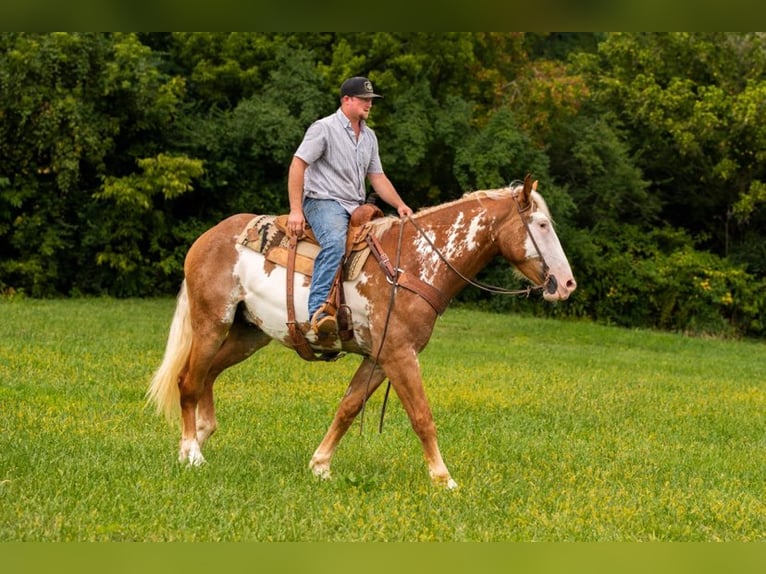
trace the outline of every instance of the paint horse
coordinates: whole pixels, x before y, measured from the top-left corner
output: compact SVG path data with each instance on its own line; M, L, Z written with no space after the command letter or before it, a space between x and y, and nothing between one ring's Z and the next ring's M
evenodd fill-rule
M409 218L382 217L369 222L369 232L375 236L395 276L389 277L375 257L369 257L355 279L343 281L345 301L352 315L353 337L320 342L307 326L308 275L292 274L296 320L304 327L306 341L319 352L347 352L363 357L326 433L308 464L315 475L329 479L331 459L337 446L368 399L387 377L403 406L422 445L432 481L450 488L456 487L438 447L436 429L422 381L417 355L426 347L440 311L499 253L549 301L566 300L577 287L570 266L554 229L546 203L528 179L512 187L471 192L456 201L420 210ZM199 236L185 258L184 274L164 356L147 392L147 399L171 420L180 413L182 424L179 460L193 466L205 463L201 448L217 428L213 392L214 382L223 370L240 362L273 340L294 348L289 332L286 298L287 270L236 241L254 214L241 214L229 217ZM443 302L442 306L403 286L405 276L429 287Z

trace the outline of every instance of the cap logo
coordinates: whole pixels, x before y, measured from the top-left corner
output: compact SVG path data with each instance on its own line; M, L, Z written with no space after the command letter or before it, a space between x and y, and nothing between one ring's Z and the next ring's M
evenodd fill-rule
M367 79L364 83L364 88L365 92L370 93L374 92L373 91L373 88L371 82L368 80Z

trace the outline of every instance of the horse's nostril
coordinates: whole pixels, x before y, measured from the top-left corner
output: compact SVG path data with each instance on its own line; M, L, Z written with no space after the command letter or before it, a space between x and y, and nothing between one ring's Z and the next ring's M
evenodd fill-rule
M553 274L548 277L547 286L547 292L550 294L555 294L558 288L558 283L556 278Z

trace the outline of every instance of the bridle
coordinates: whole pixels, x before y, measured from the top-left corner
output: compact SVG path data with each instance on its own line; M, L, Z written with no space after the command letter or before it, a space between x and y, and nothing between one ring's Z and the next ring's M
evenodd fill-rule
M557 282L556 277L550 274L550 269L543 255L531 230L528 219L522 214L526 211L531 210L532 204L531 199L527 206L522 209L518 201L518 192L512 196L517 209L517 212L526 229L528 235L542 263L544 280L543 283L533 288L535 290L545 290L550 294L554 294L557 289Z

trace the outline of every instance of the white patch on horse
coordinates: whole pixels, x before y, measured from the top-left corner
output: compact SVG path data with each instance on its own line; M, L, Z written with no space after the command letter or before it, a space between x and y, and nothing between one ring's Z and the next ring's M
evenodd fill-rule
M465 215L461 212L448 231L446 244L440 249L441 253L447 261L452 261L462 256L466 251L470 253L478 247L476 240L477 235L484 227L482 223L484 213L477 213L466 225ZM429 242L436 242L435 234L430 230L424 230L428 239L419 234L414 242L414 246L421 260L420 279L432 285L439 271L440 263L442 259Z
M420 279L428 283L432 283L434 278L437 274L438 266L440 260L439 256L433 248L430 242L435 241L434 232L424 229L423 232L426 236L418 235L414 240L413 245L420 259Z
M239 278L243 290L247 316L248 320L256 324L273 339L280 341L289 341L289 332L287 326L286 297L287 271L284 267L268 263L263 255L252 250L237 246L240 254L233 271ZM346 303L351 309L356 333L358 326L368 326L371 304L367 298L362 296L356 286L365 283L368 279L363 272L354 282L345 282ZM297 272L294 277L294 299L295 315L297 323L305 323L309 321L308 310L308 301L309 291L307 277ZM315 336L310 331L307 335L310 341ZM336 347L340 350L340 341Z
M483 223L483 217L484 213L478 214L471 220L467 236L465 239L466 247L470 253L471 252L478 248L479 244L476 242L476 238L480 231L482 231L484 227Z
M552 245L551 240L551 234L553 234L553 240L557 243L558 241L550 223L549 219L544 213L536 212L530 216L529 227L529 232L524 242L526 256L528 259L537 258L542 255L550 265L551 256L555 256L555 249ZM542 253L538 253L538 246L539 248ZM537 248L535 245L535 240L537 243Z
M540 219L546 223L544 231L542 230L535 236L547 262L553 273L563 277L571 274L571 270L565 254L561 246L556 232L551 222L549 217L541 214Z
M464 218L464 213L460 212L455 222L451 226L447 241L443 251L448 260L461 255L463 251L463 244L465 243L463 239L465 226L463 222Z
M239 276L241 286L244 292L244 298L248 319L257 325L272 338L282 340L288 336L286 308L286 271L283 267L275 266L267 273L266 269L269 264L263 255L252 250L238 246L239 257L235 265L235 274ZM294 302L297 321L307 321L308 288L303 287L303 275L296 274L295 283Z
M352 317L355 324L360 324L366 326L369 324L369 317L372 312L372 302L366 297L362 295L360 287L364 285L369 281L369 276L363 270L354 282L344 282L345 289L346 303L352 311Z

